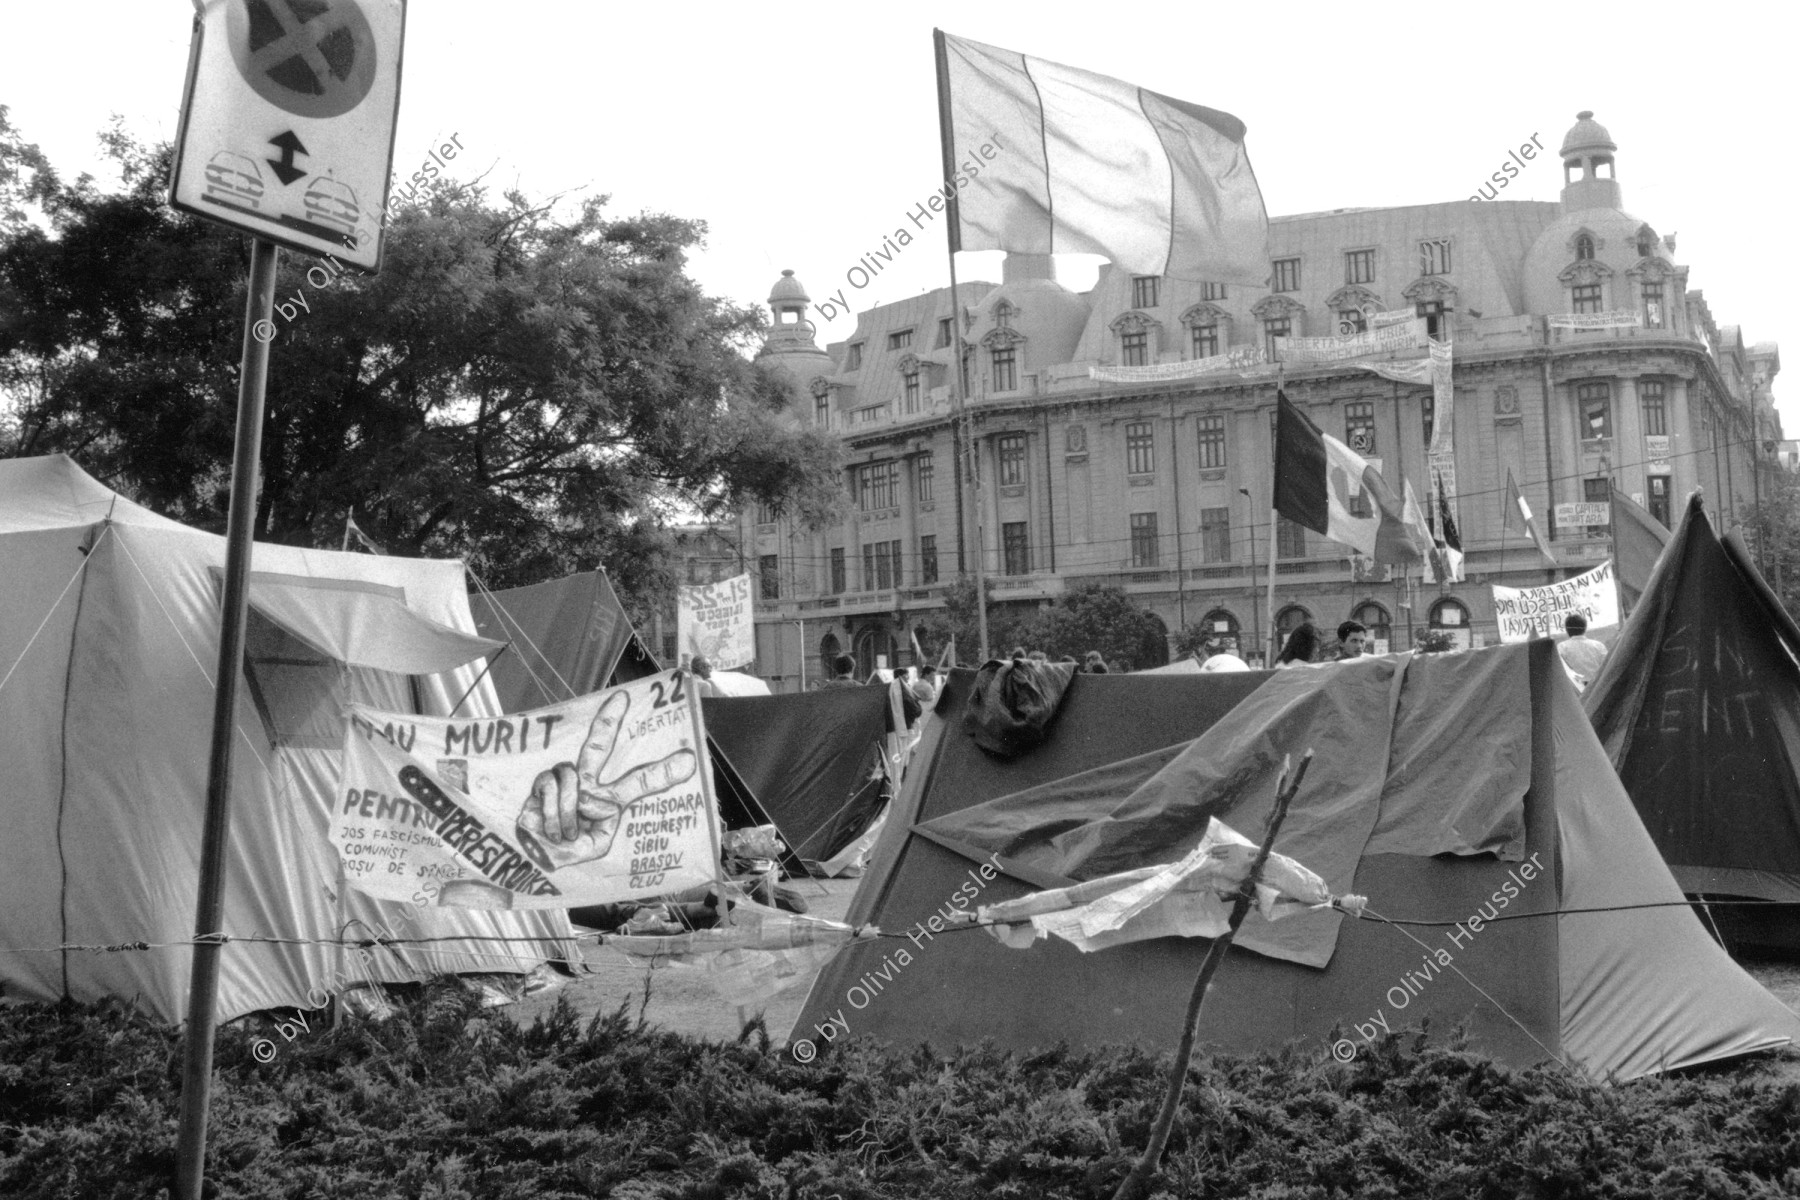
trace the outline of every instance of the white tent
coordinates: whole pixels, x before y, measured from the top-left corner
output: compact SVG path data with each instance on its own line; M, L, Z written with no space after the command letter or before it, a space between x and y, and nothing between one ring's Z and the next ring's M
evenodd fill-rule
M0 841L0 977L7 995L38 999L124 997L169 1022L185 1016L201 844L226 541L154 514L105 488L64 456L0 461L0 797L8 832ZM477 680L481 657L497 645L474 634L462 564L256 545L252 558L246 678L239 691L223 933L291 938L498 935L536 940L377 950L368 966L335 946L233 942L223 952L218 1011L221 1020L273 1006L302 1005L351 981L407 982L444 972L526 971L543 959L573 953L564 914L477 912L374 902L346 888L326 834L337 786L342 704L349 700L429 714L497 715L492 685ZM150 949L95 952L57 948L141 942Z

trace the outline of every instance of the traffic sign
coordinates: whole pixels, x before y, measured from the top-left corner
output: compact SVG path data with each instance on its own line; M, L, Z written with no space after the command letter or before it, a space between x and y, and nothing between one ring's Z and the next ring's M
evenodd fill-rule
M198 0L170 194L171 206L276 243L372 272L379 268L400 88L406 0Z

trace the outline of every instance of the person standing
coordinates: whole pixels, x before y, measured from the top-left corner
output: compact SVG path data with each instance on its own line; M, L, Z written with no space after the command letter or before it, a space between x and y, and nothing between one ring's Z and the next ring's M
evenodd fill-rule
M1275 670L1312 664L1317 657L1320 641L1317 629L1308 621L1296 627L1290 635L1277 661Z
M853 656L846 654L840 654L833 661L834 677L821 684L821 689L862 686L854 677L856 662Z
M1597 676L1609 652L1605 644L1596 639L1586 636L1587 622L1585 616L1572 612L1564 621L1567 636L1558 646L1559 655L1571 674L1577 677L1579 690L1583 691Z

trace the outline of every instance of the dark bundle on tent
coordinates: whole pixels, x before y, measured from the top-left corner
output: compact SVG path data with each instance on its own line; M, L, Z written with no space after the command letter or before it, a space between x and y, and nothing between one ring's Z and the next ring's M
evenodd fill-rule
M1599 675L1584 695L1584 706L1640 817L1684 892L1800 903L1800 629L1770 589L1735 532L1719 538L1695 494ZM1800 952L1800 909L1784 907L1767 911L1719 905L1710 914L1733 943Z

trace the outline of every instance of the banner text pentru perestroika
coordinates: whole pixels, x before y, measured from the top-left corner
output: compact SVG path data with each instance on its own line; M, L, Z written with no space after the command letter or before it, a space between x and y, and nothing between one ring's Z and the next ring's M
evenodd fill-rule
M329 833L350 884L382 899L407 900L422 882L437 885L441 903L481 907L561 907L641 898L706 883L716 876L717 815L701 770L704 735L683 674L670 672L548 708L493 718L452 720L353 708L347 723L341 800Z

